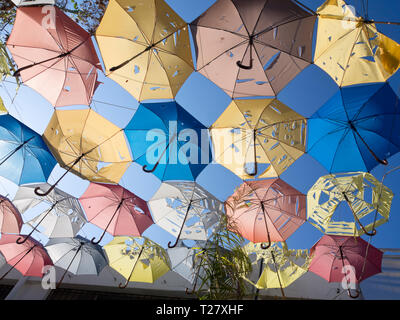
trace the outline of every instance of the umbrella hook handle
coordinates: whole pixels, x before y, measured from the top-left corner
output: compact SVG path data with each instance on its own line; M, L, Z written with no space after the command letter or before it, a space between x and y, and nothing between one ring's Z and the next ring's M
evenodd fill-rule
M100 243L104 236L106 232L106 231L110 225L114 218L117 213L121 207L125 199L123 198L122 198L119 203L113 215L108 223L99 239L96 242L96 237L94 237L91 239L91 243L96 245Z
M241 63L243 62L238 60L236 63L239 68L246 70L251 70L253 67L253 56L252 51L253 49L254 35L251 35L249 39L250 55L250 63L249 65L245 65Z
M138 262L142 253L144 250L144 243L143 246L142 246L137 259L135 262L133 267L130 273L130 274L126 280L124 284L121 283L118 285L120 289L123 289L127 287L129 283L129 280L132 276Z
M348 296L352 298L353 299L355 299L359 297L360 295L360 291L358 290L356 290L356 295L353 295L350 289L346 290L348 291Z
M189 212L192 204L192 199L189 203L184 219L178 235L174 244L172 245L171 246L171 241L168 242L168 248L173 248L177 246L179 240L184 226Z
M267 244L263 243L260 244L261 249L265 250L271 247L272 244L268 227L265 211L264 203L261 200L261 207L263 212L265 225L267 233L268 238L268 242Z
M345 200L350 208L354 217L356 221L359 225L363 231L367 236L375 236L377 232L375 228L370 232L367 231L364 226L359 219L355 213L352 207L349 199L347 196L346 192L343 192L343 197L344 195Z
M254 153L254 171L252 172L247 172L246 168L244 168L245 172L250 176L256 176L258 173L257 159L256 144L257 129L254 129L253 131L253 135Z
M151 173L155 171L160 163L160 162L163 157L165 153L169 147L173 139L175 138L176 134L174 134L168 143L168 144L164 150L163 151L159 158L152 169L147 169L147 164L142 167L143 171L149 173Z
M68 168L58 180L52 185L50 187L47 191L43 192L42 192L40 187L36 187L34 190L35 194L42 197L49 195L63 178L64 178L67 173L71 171L74 166L86 155L84 154L82 154L73 162L71 166L68 167Z

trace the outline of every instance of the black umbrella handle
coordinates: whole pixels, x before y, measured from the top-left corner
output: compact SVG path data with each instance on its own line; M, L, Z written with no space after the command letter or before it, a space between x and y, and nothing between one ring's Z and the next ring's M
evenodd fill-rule
M152 169L147 169L147 164L142 167L143 171L148 172L146 173L151 173L155 171L160 163L160 162L170 145L173 139L175 138L176 134L174 134L170 141L169 141L167 146L166 147L163 151L159 158Z
M260 244L261 249L265 250L271 247L272 243L271 241L270 234L268 227L266 214L265 211L264 203L262 201L261 203L261 207L263 212L265 225L267 233L268 238L268 242L267 244L263 243Z
M246 70L251 70L253 67L253 52L252 54L253 49L254 35L253 35L249 38L250 56L250 63L249 65L245 65L241 62L243 61L237 61L236 63L239 68Z
M129 283L129 281L131 277L132 276L137 264L144 249L144 243L143 246L142 246L137 259L135 262L133 267L130 273L130 274L126 280L124 284L120 283L119 286L120 289L123 289L127 287Z
M171 243L173 242L169 241L168 243L168 247L170 248L173 248L177 246L179 240L183 229L189 212L192 204L192 199L189 203L184 219L178 235L174 244L172 246Z

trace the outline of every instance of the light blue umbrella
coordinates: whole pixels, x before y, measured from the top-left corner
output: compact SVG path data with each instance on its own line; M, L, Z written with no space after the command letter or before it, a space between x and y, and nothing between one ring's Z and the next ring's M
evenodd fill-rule
M6 114L0 116L0 176L1 176L19 185L30 183L46 182L53 169L57 162L47 147L40 135L10 115Z
M387 158L400 151L400 100L388 83L372 84L343 87L314 114L308 121L308 133L307 152L317 160L331 173L354 171L370 171L379 164L388 165Z
M163 181L170 180L188 180L193 181L207 165L211 160L208 131L206 127L175 102L160 102L158 103L142 103L125 129L126 135L131 148L134 161L143 166L143 170L147 172L151 172Z

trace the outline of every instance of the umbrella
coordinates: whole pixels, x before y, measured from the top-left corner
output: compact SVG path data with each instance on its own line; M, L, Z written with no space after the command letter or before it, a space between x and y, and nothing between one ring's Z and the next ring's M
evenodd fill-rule
M30 183L45 182L51 173L57 162L54 158L44 142L41 136L9 114L0 115L0 175L18 185Z
M18 239L19 235L2 234L0 241L0 252L5 258L7 263L12 266L0 279L1 280L5 278L11 270L16 269L25 276L41 277L44 275L43 272L45 266L52 266L53 264L51 259L42 244L30 237L22 244L17 244L16 241Z
M14 76L20 76L25 84L38 92L55 107L74 105L89 105L95 90L99 83L97 79L97 69L101 70L101 66L89 34L57 7L50 7L52 10L45 10L41 7L29 6L18 8L14 25L7 43L8 48L19 69L15 72Z
M267 0L219 0L191 24L197 59L197 68L200 73L212 81L233 98L257 96L275 96L295 77L312 62L312 43L314 26L316 19L315 13L290 0L271 1Z
M72 237L76 235L87 221L84 213L79 204L78 199L59 189L55 188L47 195L43 197L35 194L34 190L39 187L41 189L46 190L52 187L48 183L43 184L33 184L19 187L13 201L14 205L19 209L22 214L26 213L30 208L38 208L42 211L37 215L26 223L33 228L27 237L18 239L17 243L25 242L40 226L40 232L49 238Z
M258 176L262 178L276 177L283 173L294 161L304 154L306 141L306 119L276 99L236 99L229 106L210 128L210 132L216 161L243 179L250 179L257 175L259 165L268 165L267 169Z
M343 282L344 279L348 284L351 283L357 284L369 277L381 272L383 252L368 243L360 237L331 235L325 235L311 248L310 253L312 260L309 267L309 271L315 273L329 282ZM347 265L354 271L353 276L348 277L345 271ZM348 293L350 297L357 298L359 294L359 290L354 297L348 287Z
M307 193L307 220L323 233L327 234L349 236L360 236L364 234L371 236L376 234L375 227L379 226L388 221L393 197L393 192L377 180L371 173L360 172L354 173L346 173L334 175L332 174L320 177ZM335 213L341 203L346 203L350 210L354 221L339 221L332 219ZM368 217L373 218L370 216L374 216L374 220L366 226L362 221L369 222Z
M53 5L55 4L55 0L12 0L13 3L17 6L29 6L46 5Z
M201 261L197 262L196 255L201 249L205 245L201 243L203 241L197 241L194 246L190 247L184 244L182 240L179 240L176 247L168 248L167 251L171 264L171 271L175 272L181 276L193 285L195 289L197 281L199 277L204 276L204 271L201 267ZM186 293L190 293L187 287L186 289Z
M393 24L389 22L378 22L365 18L357 17L353 11L349 9L344 0L339 0L335 1L327 1L317 9L318 19L318 25L314 58L316 65L329 74L332 79L340 86L347 86L355 84L365 83L384 82L397 71L400 65L400 45L388 37L378 31L376 24Z
M282 180L278 178L274 179L251 181L245 181L225 202L225 208L231 230L240 234L245 238L255 243L264 242L268 242L266 246L264 243L260 246L266 250L271 244L271 242L284 241L298 229L306 220L306 196Z
M153 99L167 99L174 98L178 91L194 69L191 52L188 28L186 23L162 0L110 0L106 11L96 32L96 38L106 69L106 75L118 83L138 100Z
M308 135L307 152L322 164L330 173L358 171L370 171L380 163L385 165L389 164L386 159L400 150L400 112L399 99L389 84L373 84L361 85L342 88L321 107L308 121Z
M99 243L105 235L106 231L110 233L114 236L119 235L140 236L147 228L153 224L152 218L148 208L146 202L128 190L118 185L109 185L105 184L91 183L83 195L79 199L79 200L87 215L89 222L96 225L104 230L100 238L96 241L92 238L92 243Z
M133 154L134 161L143 166L143 170L147 172L151 172L163 181L170 180L194 180L211 161L211 154L209 146L209 140L207 128L197 120L176 102L170 102L148 103L142 103L125 129L125 132Z
M176 246L179 239L202 240L208 240L211 236L216 226L218 225L223 214L223 204L216 198L194 182L188 181L177 181L173 182L164 182L153 196L148 202L154 221L158 226L177 237L176 241L172 246L170 241L167 246L171 248Z
M166 251L156 243L145 237L129 237L119 236L114 238L111 242L104 246L104 249L110 262L110 267L120 273L126 280L125 284L120 283L119 288L126 288L129 282L139 282L152 283L165 274L170 270L170 262Z
M68 172L72 172L84 179L97 182L112 183L118 183L127 169L131 162L131 158L128 146L126 142L123 130L101 116L91 109L86 109L82 110L56 110L53 115L43 135L45 141L56 158L61 167L68 169L58 180L55 184L44 193L38 189L34 192L39 195L45 195L51 191Z
M80 236L77 236L73 238L56 238L50 239L46 246L48 252L53 261L55 266L65 270L62 277L56 286L59 287L68 271L75 275L97 275L109 264L101 246L92 243L86 239Z
M9 199L0 195L0 234L10 233L19 234L21 230L23 224L23 220L19 211Z
M256 255L255 263L260 260L260 273L256 285L249 280L257 288L256 299L258 294L259 289L280 288L283 297L285 296L283 288L286 288L307 272L310 261L308 250L298 249L288 249L286 242L275 242L266 250L263 249L260 244L249 242L244 248L248 255Z

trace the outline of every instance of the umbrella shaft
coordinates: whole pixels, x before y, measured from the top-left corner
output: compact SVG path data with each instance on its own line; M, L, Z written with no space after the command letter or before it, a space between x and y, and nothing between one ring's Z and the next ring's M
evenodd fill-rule
M12 151L5 159L0 162L0 166L1 165L4 163L12 156L18 151L26 144L31 141L35 137L31 137L31 138L26 141L25 141Z
M57 285L57 289L61 284L70 267L74 261L77 255L81 249L82 248L82 244L81 244L74 255L65 271L63 274L63 275Z
M19 262L23 260L23 258L29 254L34 248L37 245L33 245L17 262L0 278L0 280L4 279L16 266Z

